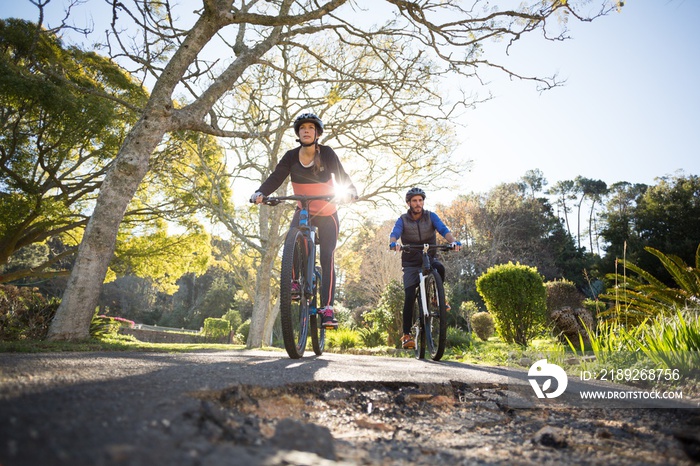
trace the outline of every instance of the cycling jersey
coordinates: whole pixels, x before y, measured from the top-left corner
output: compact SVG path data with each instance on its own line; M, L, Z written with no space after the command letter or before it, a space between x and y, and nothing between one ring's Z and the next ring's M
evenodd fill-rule
M313 165L306 168L299 160L300 146L285 153L273 172L263 184L256 190L267 196L272 194L285 180L289 175L294 195L322 196L327 195L331 196L335 194L334 178L336 184L344 185L356 192L336 153L329 146L319 145L321 161L321 170L316 170ZM337 210L335 204L321 200L310 202L309 213L312 217L316 215L327 216L334 214Z

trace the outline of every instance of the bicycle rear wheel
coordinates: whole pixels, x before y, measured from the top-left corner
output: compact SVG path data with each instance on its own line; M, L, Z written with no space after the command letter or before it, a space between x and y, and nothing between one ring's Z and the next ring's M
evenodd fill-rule
M310 322L309 326L311 335L312 345L315 354L320 356L323 352L325 347L325 341L326 329L321 324L321 316L317 313L315 313L310 316ZM321 267L316 265L313 295L311 302L314 308L318 309L320 305L320 285L322 277Z
M412 332L415 345L414 353L417 359L423 359L425 356L425 338L424 323L420 291L418 289L416 300L413 307L412 328Z
M446 342L447 323L446 320L446 306L445 302L444 289L441 278L438 272L433 270L431 274L426 277L425 284L428 312L425 324L425 346L432 360L439 361L444 353Z
M303 356L308 335L309 319L309 313L308 302L310 297L306 292L306 264L307 260L306 239L298 228L291 228L287 235L283 250L280 289L280 313L283 337L285 348L290 358L297 359Z

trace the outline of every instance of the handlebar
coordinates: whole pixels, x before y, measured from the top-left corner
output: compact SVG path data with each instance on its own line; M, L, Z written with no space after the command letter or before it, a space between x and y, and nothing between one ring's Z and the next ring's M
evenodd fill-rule
M408 244L406 245L401 245L400 250L403 251L422 251L426 253L430 250L437 250L444 251L453 250L456 248L452 244L444 245L429 245L431 244L415 245Z
M303 203L318 200L322 200L330 202L333 201L340 202L340 200L337 196L331 195L316 195L312 196L306 195L293 195L289 196L284 196L272 197L264 196L261 203L272 206L275 206L279 204L283 201L299 201ZM356 200L359 198L357 196L352 200ZM254 203L253 198L249 202Z

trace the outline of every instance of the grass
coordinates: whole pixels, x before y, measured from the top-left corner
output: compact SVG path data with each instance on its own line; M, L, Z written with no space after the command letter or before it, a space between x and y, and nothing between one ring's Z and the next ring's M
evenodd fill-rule
M112 351L134 351L180 353L198 351L227 351L245 348L241 345L200 343L154 343L142 342L131 336L123 335L107 335L98 338L75 342L62 342L26 340L16 341L0 341L0 352L36 353L49 352L79 352Z

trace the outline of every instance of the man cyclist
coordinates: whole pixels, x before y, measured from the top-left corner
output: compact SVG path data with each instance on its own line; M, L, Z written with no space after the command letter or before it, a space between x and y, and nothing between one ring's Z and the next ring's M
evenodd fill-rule
M352 199L357 199L357 191L343 167L336 153L329 147L318 143L318 138L322 135L324 128L322 120L315 113L303 113L297 117L294 123L294 130L300 146L286 152L274 170L251 197L250 202L262 203L263 196L268 196L276 190L289 175L294 195L322 196L326 195L333 196L337 185L345 186ZM335 329L339 326L334 314L333 306L336 278L335 274L334 257L339 229L339 220L335 204L322 200L316 200L309 203L309 223L318 228L318 237L320 241L320 261L322 270L320 314L322 318L322 324L325 328ZM291 222L291 227L299 225L300 208L298 206Z
M425 192L420 188L415 187L408 190L405 197L408 207L408 211L398 218L390 235L390 249L399 251L402 244L421 246L425 244L435 245L437 240L436 232L443 236L458 252L462 244L455 238L436 213L424 210ZM402 251L402 259L403 281L405 296L403 312L403 336L401 340L403 349L415 349L415 343L411 335L411 322L416 293L419 283L419 275L422 265L422 252L418 250ZM431 259L431 264L438 272L444 283L445 280L445 266L436 259L436 250L431 250L429 254ZM400 240L401 244L396 243Z

